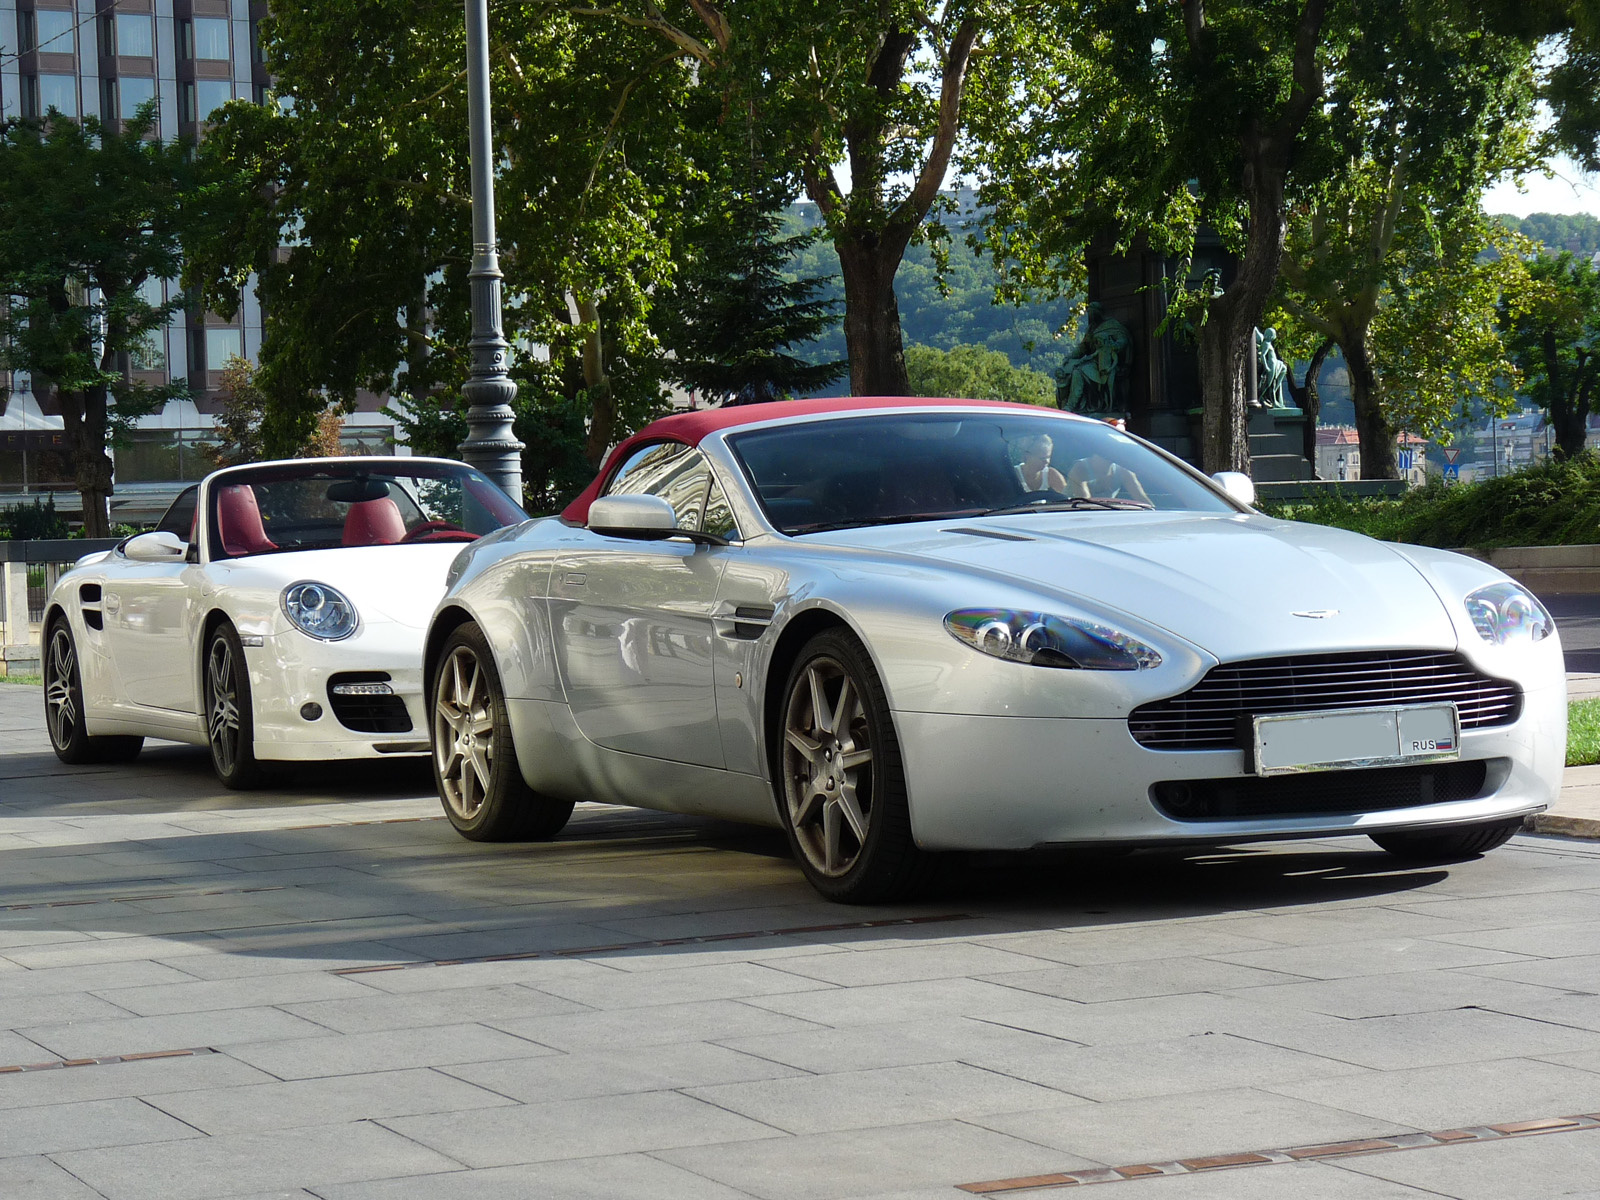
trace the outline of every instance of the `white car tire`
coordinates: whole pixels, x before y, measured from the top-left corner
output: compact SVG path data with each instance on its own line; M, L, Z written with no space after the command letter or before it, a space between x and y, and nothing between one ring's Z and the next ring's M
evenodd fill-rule
M203 692L207 737L215 772L224 786L234 790L249 790L259 786L262 780L262 769L254 754L253 714L248 670L239 636L231 624L223 623L214 628L207 639L203 670Z
M132 761L140 752L144 739L139 736L95 736L87 734L81 675L75 643L67 621L58 617L47 629L43 664L46 723L53 749L59 760L70 765Z

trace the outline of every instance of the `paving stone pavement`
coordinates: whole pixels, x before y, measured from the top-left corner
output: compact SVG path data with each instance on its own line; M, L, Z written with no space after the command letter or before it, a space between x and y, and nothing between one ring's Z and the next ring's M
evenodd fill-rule
M44 1200L306 1200L740 1200L958 1200L966 1183L1600 1112L1600 845L1529 835L1475 863L1407 870L1359 838L1188 855L953 859L925 899L885 911L831 907L807 888L776 835L703 821L585 805L553 845L480 846L450 832L417 761L305 770L253 795L222 792L200 752L152 743L131 766L67 769L48 752L37 687L0 684L0 1069L0 1097L0 1196ZM1119 1181L1105 1200L1600 1197L1600 1131L1582 1131Z

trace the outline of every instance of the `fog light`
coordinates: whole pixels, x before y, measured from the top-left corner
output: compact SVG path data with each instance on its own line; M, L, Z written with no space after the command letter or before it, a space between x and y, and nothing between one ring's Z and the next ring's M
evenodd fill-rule
M374 696L393 695L394 691L390 684L382 682L367 682L365 683L344 683L334 685L331 689L333 694L343 696Z
M303 719L309 722L319 720L323 714L323 710L321 705L314 701L305 703L300 709L300 714Z

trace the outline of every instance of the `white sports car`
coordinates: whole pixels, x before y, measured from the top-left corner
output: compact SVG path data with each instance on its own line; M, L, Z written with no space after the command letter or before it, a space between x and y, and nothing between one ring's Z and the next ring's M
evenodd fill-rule
M209 746L218 777L230 788L258 783L261 762L321 760L427 751L420 676L422 638L452 561L465 543L527 516L486 477L456 462L418 458L365 457L264 463L220 470L180 495L154 532L131 537L110 551L86 557L59 578L43 617L45 714L54 751L66 763L131 759L148 736Z
M1097 421L1032 407L984 402L856 399L760 405L666 417L620 445L589 489L562 515L487 537L461 554L427 636L425 660L437 787L455 828L472 839L552 835L582 798L782 826L809 880L827 897L856 902L887 898L912 885L931 851L1085 845L1184 845L1364 833L1397 855L1466 857L1500 844L1556 794L1564 762L1566 699L1563 657L1552 620L1534 596L1482 561L1257 514L1246 476L1207 478L1159 449Z

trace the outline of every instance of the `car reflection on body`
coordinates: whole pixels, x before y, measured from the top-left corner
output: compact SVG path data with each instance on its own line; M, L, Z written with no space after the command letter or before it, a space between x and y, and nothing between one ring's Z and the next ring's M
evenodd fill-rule
M257 784L262 762L320 760L424 752L427 746L419 673L423 635L455 555L482 535L527 518L489 479L459 463L419 458L364 457L267 463L220 470L182 493L154 531L127 539L111 551L87 557L61 576L44 614L45 716L55 752L66 763L131 759L149 737L208 745L218 777L231 788Z
M595 800L781 826L812 885L830 898L859 903L905 894L937 850L1199 844L1363 833L1397 855L1440 860L1496 847L1555 794L1565 754L1565 676L1554 624L1535 598L1492 567L1466 557L1262 516L1244 476L1207 478L1161 451L1104 423L1038 408L987 402L853 399L750 406L666 417L624 442L567 512L468 548L457 562L428 633L425 664L436 780L449 819L469 839L546 838L562 828L576 800ZM1018 448L1049 438L1057 491L1026 486Z

